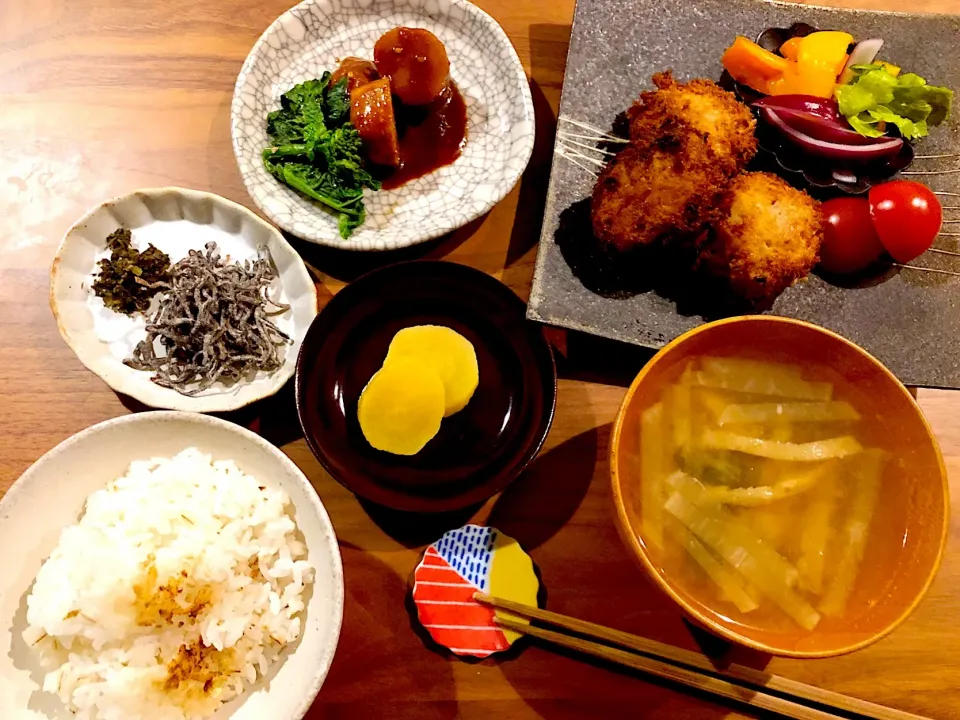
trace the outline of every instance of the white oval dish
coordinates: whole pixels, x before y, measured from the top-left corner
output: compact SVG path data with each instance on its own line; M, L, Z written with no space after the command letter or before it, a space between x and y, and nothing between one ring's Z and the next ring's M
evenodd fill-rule
M317 291L302 259L277 230L248 209L212 193L172 187L140 190L106 202L91 210L68 230L52 263L50 305L63 338L86 367L101 377L113 389L152 407L201 412L226 412L276 393L293 374L300 343L317 312ZM169 255L173 263L185 256L190 249L202 250L207 242L215 241L223 254L240 261L255 258L259 245L266 245L280 274L271 291L271 298L292 305L289 311L273 318L277 325L292 338L292 343L279 350L285 356L282 367L270 375L260 371L252 381L241 381L230 387L218 383L199 395L189 397L151 382L149 372L137 370L122 364L145 334L145 318L141 315L130 317L110 311L91 289L98 260L108 255L104 246L107 235L122 226L132 230L134 246L143 251L150 242Z
M0 544L5 556L0 582L0 716L7 720L66 720L73 717L55 695L41 692L42 674L33 653L20 637L26 625L26 599L41 565L56 546L62 529L79 521L87 496L126 472L130 462L155 457L171 457L192 446L218 460L232 460L244 472L262 481L264 485L282 488L290 497L315 575L304 618L301 638L259 682L211 716L216 720L299 720L306 713L327 675L339 639L344 599L342 564L336 536L326 510L306 477L286 455L259 436L239 426L217 418L182 412L148 412L107 420L70 437L43 456L20 477L0 501Z
M466 0L306 0L279 17L261 36L248 56L236 82L231 113L233 147L246 188L256 204L277 225L299 237L317 243L351 250L388 250L417 244L454 230L485 214L513 188L530 159L534 141L534 109L525 71L507 35L493 18ZM391 191L365 192L366 220L346 241L339 236L336 218L270 175L264 167L260 155L269 142L266 132L266 115L279 107L280 96L293 86L335 68L340 58L351 56L372 58L375 40L395 26L428 28L445 44L451 64L451 75L467 102L468 134L461 156L453 163Z

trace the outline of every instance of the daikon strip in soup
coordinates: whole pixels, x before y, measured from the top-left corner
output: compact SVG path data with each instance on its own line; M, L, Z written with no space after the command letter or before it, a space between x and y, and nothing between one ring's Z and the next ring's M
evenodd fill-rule
M678 590L735 622L772 631L827 630L866 610L881 596L889 579L872 567L870 553L893 551L907 523L891 468L892 458L884 448L885 429L879 413L869 410L854 388L828 367L806 367L730 357L703 357L684 366L654 404L643 409L640 425L640 494L641 538L658 568Z

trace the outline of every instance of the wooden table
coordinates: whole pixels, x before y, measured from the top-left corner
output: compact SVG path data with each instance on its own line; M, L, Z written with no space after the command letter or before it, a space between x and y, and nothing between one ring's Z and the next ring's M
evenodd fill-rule
M106 385L82 366L60 338L47 304L49 265L62 234L90 205L139 187L174 185L210 190L252 207L236 168L230 143L229 110L235 76L256 38L293 0L3 0L0 4L0 324L0 494L45 451L86 426L130 411ZM230 419L253 427L282 448L310 477L332 517L340 541L346 580L344 628L332 670L308 718L626 718L695 718L744 717L732 710L621 671L531 645L514 657L474 663L448 659L423 644L405 605L410 577L423 546L445 529L365 508L321 469L301 438L290 390ZM551 609L689 647L697 643L674 606L647 582L620 542L612 521L606 456L611 424L626 385L645 357L631 349L558 333L561 379L555 424L539 460L510 489L475 515L519 539L542 570ZM480 0L511 37L529 73L537 115L537 140L532 162L519 187L483 219L438 242L399 254L403 257L441 257L475 266L500 278L526 298L535 258L574 0ZM770 671L936 718L960 718L960 635L951 624L960 610L960 563L954 526L945 562L930 592L913 617L887 639L851 656L825 661L769 660ZM919 399L941 442L958 498L960 488L960 394L920 390ZM364 269L397 258L312 251L310 258L323 279L319 295L324 301ZM960 12L960 0L912 0L913 10ZM838 5L903 9L903 0L833 0ZM738 659L763 665L769 659L736 652Z

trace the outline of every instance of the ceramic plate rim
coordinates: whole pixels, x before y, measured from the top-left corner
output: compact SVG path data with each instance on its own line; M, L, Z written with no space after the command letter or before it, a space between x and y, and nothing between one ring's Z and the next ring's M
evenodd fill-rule
M263 389L248 400L238 401L235 395L228 393L194 398L178 394L169 394L165 389L127 380L131 376L108 374L97 366L96 359L79 351L76 338L64 324L56 295L63 252L73 233L97 213L111 205L122 203L136 196L157 197L164 195L177 195L197 200L205 200L239 214L268 232L276 243L291 255L295 270L312 290L311 297L307 299L314 316L320 310L316 286L302 258L277 229L246 207L212 192L172 186L161 186L134 190L101 202L91 208L72 224L64 234L51 264L50 277L49 303L61 337L84 366L99 377L114 391L130 397L152 408L183 411L206 412L225 412L239 409L259 400L272 396L282 388L294 373L296 353L287 353L281 368L266 378L257 381ZM293 337L294 343L302 342L302 338ZM131 373L142 372L130 369Z

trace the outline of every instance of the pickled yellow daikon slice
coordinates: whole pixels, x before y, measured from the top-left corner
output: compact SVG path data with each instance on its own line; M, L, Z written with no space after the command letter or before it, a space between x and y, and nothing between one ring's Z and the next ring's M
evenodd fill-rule
M478 387L479 371L475 349L470 341L449 327L433 325L423 325L404 328L397 333L392 340L384 363L385 367L400 358L414 360L433 369L439 376L445 388L445 417L455 414L467 405Z
M445 409L445 389L440 377L432 368L410 359L397 359L374 374L362 392L358 406L358 419L363 436L376 449L400 455L415 455L439 432Z

